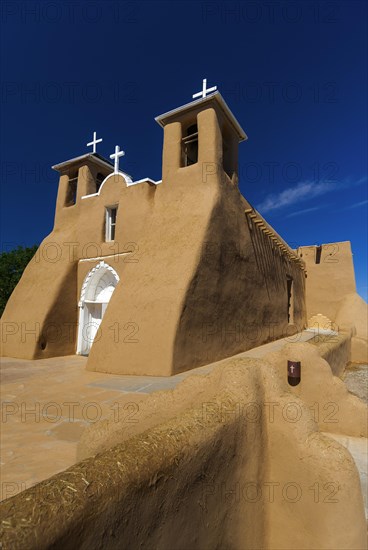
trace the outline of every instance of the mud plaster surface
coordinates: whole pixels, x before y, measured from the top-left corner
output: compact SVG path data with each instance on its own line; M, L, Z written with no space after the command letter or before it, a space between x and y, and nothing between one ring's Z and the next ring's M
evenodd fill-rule
M348 391L342 381L333 376L327 362L319 356L317 347L302 343L275 350L263 358L232 358L203 376L193 375L184 380L173 390L152 393L139 404L138 422L126 429L126 421L115 422L112 416L97 423L84 432L80 448L87 458L63 472L1 504L6 522L3 548L48 548L54 542L56 548L116 548L117 542L123 548L133 547L175 549L233 548L239 550L259 548L278 549L362 549L364 545L365 518L359 478L351 453L330 435L321 433L321 429L340 430L341 434L366 434L365 405ZM218 492L208 494L203 508L203 481L215 489L223 486L233 489L235 482L242 486L250 479L262 484L271 480L283 486L291 481L299 483L304 497L286 506L279 491L272 506L262 499L256 506L246 500L222 499ZM264 413L256 422L236 414L236 405L258 404L262 408L265 402L276 402L274 422ZM285 357L303 361L303 381L297 388L288 386L285 374ZM308 488L317 483L322 489L331 482L339 488L338 497L333 504L316 503L313 494ZM336 421L331 427L323 414L316 417L316 401L322 410L333 399L339 402ZM299 421L288 421L282 412L291 403L297 404L301 414ZM49 521L56 513L59 522Z
M85 370L86 357L73 356L36 360L1 358L1 398L3 417L0 438L2 451L1 462L1 489L0 500L10 497L59 472L75 463L78 456L77 447L85 430L96 423L96 430L100 430L100 422L112 416L113 425L126 436L137 432L137 426L149 427L161 422L194 403L199 395L196 378L185 386L179 397L172 398L172 393L168 392L162 400L152 396L144 424L140 417L142 404L150 394L174 389L179 383L195 373L204 375L212 370L217 363L169 377L131 376L109 375ZM239 356L259 358L282 347L289 339L285 338L253 349ZM314 335L306 331L292 339L299 343L310 339Z

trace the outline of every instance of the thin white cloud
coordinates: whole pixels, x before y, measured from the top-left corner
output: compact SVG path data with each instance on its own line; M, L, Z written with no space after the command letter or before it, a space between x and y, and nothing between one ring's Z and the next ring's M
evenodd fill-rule
M288 218L297 216L314 211L319 210L323 207L321 206L315 206L317 207L313 207L296 211L289 214L284 217Z
M335 190L337 187L337 182L326 182L322 181L317 183L309 181L298 183L295 187L288 188L277 194L269 194L256 208L263 213L289 206L303 201L308 200Z
M365 200L354 204L347 207L346 209L350 209L355 208L366 205L368 204L368 200Z
M294 205L299 203L328 193L350 187L354 187L367 181L367 177L365 176L354 182L350 180L346 180L342 182L332 181L321 181L317 182L311 181L300 182L295 186L284 190L279 193L270 194L256 207L260 212L265 213Z

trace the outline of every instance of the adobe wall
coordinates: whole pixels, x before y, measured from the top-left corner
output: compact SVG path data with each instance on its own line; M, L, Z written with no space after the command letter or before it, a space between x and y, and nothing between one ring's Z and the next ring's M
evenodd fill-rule
M365 405L349 394L341 381L337 385L326 362L319 357L317 348L308 344L297 344L286 347L275 361L269 356L263 360L237 358L226 361L205 377L191 376L182 384L198 381L199 390L192 407L180 412L172 410L172 418L147 430L145 424L154 403L160 402L161 411L167 409L166 394L170 394L174 404L179 402L180 389L150 396L140 410L140 420L135 426L136 434L125 435L124 429L116 429L114 446L109 445L98 454L0 504L3 521L1 537L4 548L117 548L167 548L174 549L232 548L242 550L254 548L275 549L360 549L364 547L366 527L359 478L353 459L345 448L319 431L328 425L323 402L335 399L342 405L337 414L339 421L349 414L364 433L366 425ZM302 383L294 388L287 385L285 358L292 353L303 361ZM349 434L354 425L348 422L340 425L343 433ZM321 416L316 416L316 400L320 407ZM101 440L101 427L94 430Z
M10 298L2 318L3 325L2 354L15 357L38 358L75 353L76 345L77 304L85 265L79 261L89 257L119 255L107 260L117 271L121 281L113 295L101 326L103 337L95 343L90 356L88 368L116 372L168 375L172 373L173 342L186 290L195 267L210 213L217 193L217 176L210 176L206 186L201 186L201 164L189 167L183 178L175 180L175 186L169 181L159 186L144 184L127 187L122 176L111 176L102 186L100 195L82 199L90 191L95 169L90 163L79 169L78 194L76 205L64 207L68 178L67 174L61 176L58 196L54 230L41 246L42 252L50 241L63 253L54 264L41 252L40 261L32 261ZM20 327L25 323L39 326L41 334L48 333L48 322L54 323L58 332L66 322L75 329L48 339L41 348L40 337L24 338ZM119 203L114 244L104 242L105 207ZM209 158L212 151L205 137L213 134L214 112L210 110L199 115L201 129L203 133L202 146ZM125 344L124 326L131 322L139 327L139 342L133 349ZM166 173L170 171L172 141L168 140L164 151ZM118 323L119 333L118 339L107 328ZM175 130L175 126L164 130L168 133ZM131 251L129 258L121 255Z
M339 328L351 334L351 361L359 363L368 363L368 306L361 296L356 293L345 296L340 303L336 318L336 323Z
M319 334L314 339L309 341L310 344L317 346L320 356L328 362L334 375L340 377L348 363L351 361L352 336L347 332L337 334Z
M222 181L223 191L213 212L207 231L201 257L188 290L175 343L174 360L178 371L185 370L195 356L199 365L208 363L292 334L306 327L306 314L304 297L305 285L305 275L298 265L285 255L279 256L277 247L261 228L244 215L244 211L251 208L249 204L240 194L237 188L228 189L229 183L225 177ZM293 277L294 295L294 323L287 323L287 275ZM262 219L257 212L257 219Z
M307 320L318 313L328 317L333 323L333 328L351 335L351 343L350 360L354 362L366 363L368 359L368 304L356 293L355 275L350 241L321 245L320 263L316 263L317 253L317 246L298 247L298 253L306 263L307 272L306 289Z
M122 176L110 176L101 188L100 195L82 198L91 191L96 168L91 161L79 169L78 194L76 205L64 207L68 175L61 175L54 230L41 246L40 262L32 261L8 302L2 318L5 329L2 354L15 357L40 358L75 353L80 290L86 273L100 260L83 261L100 256L116 270L120 279L100 326L101 337L93 343L86 368L111 373L169 375L223 358L300 330L306 323L303 270L274 244L270 236L243 214L250 207L240 193L234 176L231 180L221 168L222 150L221 119L213 108L198 112L199 146L199 163L184 168L180 167L181 123L174 122L166 126L163 154L163 182L157 186L146 183L127 187ZM104 208L118 203L115 243L104 242ZM294 324L287 322L287 275L292 276L294 283ZM24 341L20 327L23 322L39 325L42 336ZM56 262L52 262L44 251L50 241L62 253ZM136 327L134 342L129 341L130 326Z
M323 244L320 259L320 263L316 263L316 246L303 246L298 248L298 253L306 263L307 272L306 295L307 311L308 319L316 314L321 313L327 316L331 321L335 321L341 302L346 295L356 292L355 276L351 246L349 241L335 243Z
M36 254L27 267L20 281L12 293L1 318L2 323L2 355L6 356L35 359L74 354L76 349L76 331L78 319L78 293L77 282L78 260L87 256L96 256L96 242L102 255L112 254L111 243L103 242L104 221L103 214L104 205L119 202L121 194L126 188L121 182L104 186L100 200L87 205L80 197L89 188L94 168L88 161L87 165L80 168L78 198L75 206L63 207L69 175L62 175L60 179L54 228L50 234L41 244Z
M54 235L50 234L41 244L39 249L26 268L19 283L16 287L7 303L1 319L1 355L29 359L37 359L71 354L75 353L75 329L77 322L77 311L75 299L77 290L77 267L75 262L70 262L66 253L58 258L61 247ZM71 226L64 234L66 241L75 241L75 227Z
M133 347L124 342L111 342L107 350L102 338L93 344L87 369L107 372L137 374L172 374L211 362L300 330L306 323L304 296L304 272L294 263L275 255L275 249L257 226L250 229L243 211L250 206L241 195L236 184L220 169L206 171L207 166L216 166L222 150L221 133L215 111L209 109L198 114L200 144L198 164L180 169L180 154L181 124L176 122L165 127L163 162L163 180L156 191L154 208L151 212L149 228L136 235L139 246L139 264L125 265L119 290L114 293L100 329L118 322L123 328L133 321L138 328L137 341ZM286 274L293 275L295 300L294 326L287 323L287 301Z
M334 361L339 354L347 356L346 349L347 341L343 338L336 342L331 342L325 346L314 345L310 343L291 343L284 346L281 350L268 354L264 359L277 370L282 389L303 400L311 412L311 416L318 424L320 431L342 434L354 437L368 437L367 408L365 403L349 392L344 382L333 373ZM301 382L296 386L292 388L288 385L286 374L287 360L301 361ZM332 358L332 367L327 361ZM327 348L330 353L325 353Z
M103 372L135 374L169 375L176 372L173 349L179 321L190 283L195 272L211 214L219 194L218 176L214 174L208 177L206 184L202 183L201 162L182 169L172 166L181 137L181 126L177 123L165 127L164 166L163 182L155 188L155 193L147 207L151 211L142 221L142 226L135 227L136 212L132 208L132 220L119 230L118 240L127 236L127 231L130 227L130 241L137 242L139 263L125 262L121 274L121 283L114 293L104 316L100 329L118 322L122 330L122 337L110 343L108 350L102 339L94 343L89 356L87 369ZM214 111L208 110L198 115L199 130L203 135L199 156L206 154L211 160L217 155L216 144L212 138L217 123ZM137 342L130 344L124 341L124 327L133 322L138 329ZM139 186L133 186L126 190L130 193L139 192ZM189 369L200 364L193 358ZM124 207L123 203L120 207L123 215Z

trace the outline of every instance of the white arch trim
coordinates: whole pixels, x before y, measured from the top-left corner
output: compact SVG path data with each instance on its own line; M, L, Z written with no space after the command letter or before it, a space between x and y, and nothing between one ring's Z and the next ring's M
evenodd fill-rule
M162 180L155 181L150 178L145 178L140 180L134 181L133 181L129 175L123 172L120 172L117 174L123 177L126 181L126 186L129 187L137 184L144 183L148 183L156 185L158 185L163 182L162 181ZM101 185L98 192L96 193L91 194L80 197L83 199L99 196L101 192L102 188L107 180L112 177L118 175L116 174L112 173L105 178L101 184Z
M100 261L95 267L91 269L85 278L82 285L79 304L78 330L76 354L88 355L94 339L98 330L107 306L119 280L119 276L113 268L104 261Z
M117 273L110 265L103 261L101 261L92 269L89 272L85 278L82 285L80 297L79 307L81 307L86 298L87 290L95 277L97 283L100 275L100 270L102 269L106 272L110 272L113 276L117 284L120 279Z
M98 196L100 195L101 191L107 180L108 180L113 177L119 176L123 177L126 182L127 186L131 184L132 182L132 178L127 174L123 172L119 171L117 175L113 172L106 177L102 182L97 193L95 193L83 196L80 198L83 199Z

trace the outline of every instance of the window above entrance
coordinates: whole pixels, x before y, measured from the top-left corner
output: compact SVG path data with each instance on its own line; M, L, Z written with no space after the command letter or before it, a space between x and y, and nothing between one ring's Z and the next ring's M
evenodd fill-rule
M105 217L105 240L108 241L114 241L115 239L116 215L117 217L117 207L115 206L113 207L108 207L106 208Z

